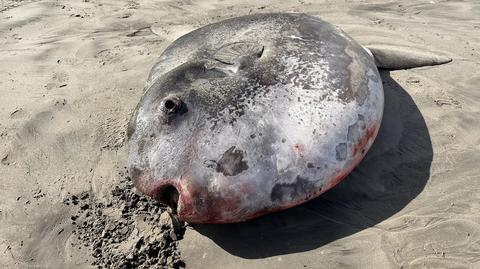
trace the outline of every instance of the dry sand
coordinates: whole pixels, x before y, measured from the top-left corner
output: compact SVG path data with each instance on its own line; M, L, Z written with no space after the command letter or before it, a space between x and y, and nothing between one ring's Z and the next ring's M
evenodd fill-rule
M480 268L480 1L474 1L285 1L188 1L113 1L17 1L1 0L0 12L0 268L90 268L92 263L107 265L109 257L161 262L173 267L183 267L177 252L189 268ZM378 138L364 161L345 181L321 197L304 205L246 223L227 225L198 225L187 228L184 239L179 241L183 232L159 214L165 210L134 194L125 183L126 150L124 144L126 123L141 95L148 72L162 51L177 37L200 26L226 18L245 14L280 11L303 12L323 18L339 26L365 45L376 44L399 45L433 52L453 58L453 63L441 66L383 73L386 97L385 115ZM162 261L149 257L151 251L163 251ZM116 192L115 186L122 188L123 193ZM74 195L80 202L73 204Z

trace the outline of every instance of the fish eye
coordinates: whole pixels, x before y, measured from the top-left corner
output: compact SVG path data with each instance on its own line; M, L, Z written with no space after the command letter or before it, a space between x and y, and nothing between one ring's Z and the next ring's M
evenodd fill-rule
M171 110L175 108L175 103L171 100L166 100L164 106L165 104L165 108L169 110Z
M182 103L181 99L176 96L169 96L165 98L164 98L162 102L162 108L169 114L177 112L179 110L180 110Z

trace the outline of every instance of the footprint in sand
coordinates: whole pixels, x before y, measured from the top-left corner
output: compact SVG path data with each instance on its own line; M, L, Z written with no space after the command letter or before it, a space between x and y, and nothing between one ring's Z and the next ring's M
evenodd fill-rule
M10 118L15 119L19 119L24 118L30 114L27 112L22 108L18 108L16 109L12 112L10 114Z
M51 90L57 88L62 88L67 86L69 81L69 74L63 71L58 71L60 72L54 72L51 77L49 82L45 85L45 87L47 90Z
M197 27L193 25L188 24L170 25L166 25L162 23L154 23L150 28L151 31L156 35L162 38L171 42L184 35L196 29Z

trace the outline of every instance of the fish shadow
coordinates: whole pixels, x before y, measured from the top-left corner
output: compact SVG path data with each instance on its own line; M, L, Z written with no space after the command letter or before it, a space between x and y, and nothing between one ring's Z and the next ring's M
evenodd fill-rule
M384 86L385 98L385 106L382 124L374 144L361 163L348 177L335 187L319 197L299 206L280 212L264 216L247 222L221 225L193 225L194 229L212 240L230 254L249 259L255 259L312 250L336 240L353 234L375 225L392 216L403 208L422 191L429 178L433 152L432 146L427 126L417 106L407 92L389 76L389 72L383 70L381 74Z

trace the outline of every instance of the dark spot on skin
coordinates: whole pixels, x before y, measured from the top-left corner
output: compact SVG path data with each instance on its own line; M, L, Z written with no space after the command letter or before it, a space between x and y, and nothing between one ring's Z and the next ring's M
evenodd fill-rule
M284 143L286 142L286 139L282 139L281 142Z
M254 134L250 135L250 139L251 137L252 139L256 137L256 136L257 135Z
M242 150L238 149L234 146L230 147L216 163L216 171L222 173L226 176L234 176L248 169L247 161L243 161L244 153Z
M313 183L307 179L298 175L293 183L281 183L277 184L272 188L271 197L270 197L273 202L284 201L290 201L303 196L314 191L315 187Z
M336 159L339 161L345 160L347 156L347 144L345 143L341 143L336 146Z
M356 141L359 136L359 129L356 122L354 125L350 125L348 129L348 133L347 137L348 141L352 142Z
M350 142L354 143L360 138L361 134L361 130L365 129L365 127L364 116L359 114L357 122L353 124L348 127L347 140Z
M307 168L314 168L314 165L313 164L309 162L308 164L307 162Z

